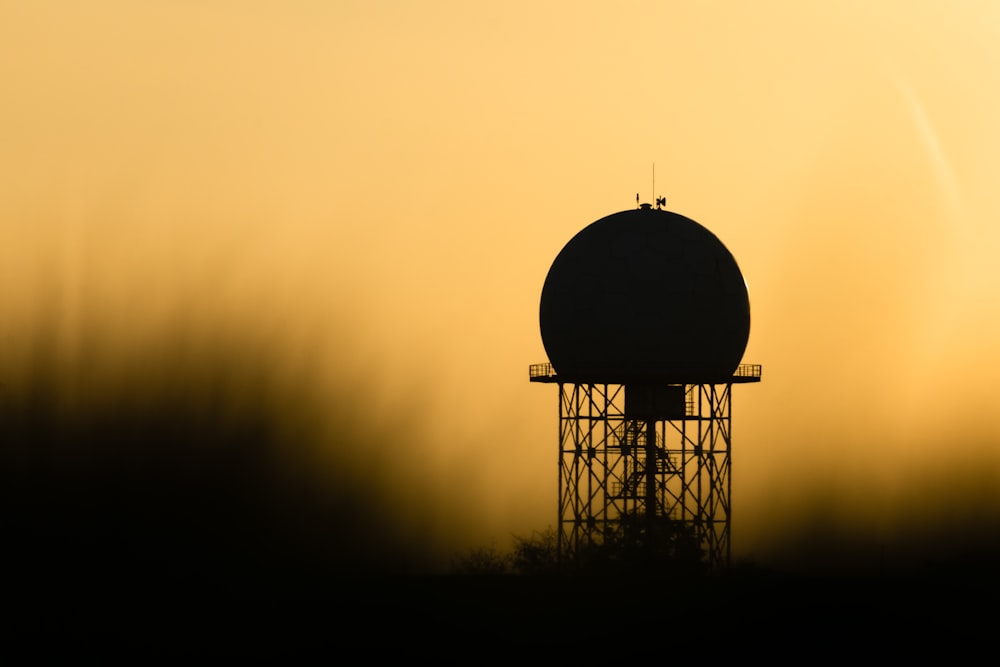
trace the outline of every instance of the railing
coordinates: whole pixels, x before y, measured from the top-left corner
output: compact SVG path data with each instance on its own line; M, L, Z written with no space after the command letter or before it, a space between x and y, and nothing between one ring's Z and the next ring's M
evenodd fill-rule
M734 377L745 377L760 378L762 367L760 364L740 364L734 372Z
M556 377L556 372L551 363L545 363L541 364L533 364L529 366L529 379L542 378L552 378ZM762 367L761 364L740 364L733 374L734 377L761 378Z
M556 373L551 363L545 363L543 364L534 364L529 366L529 378L555 377Z

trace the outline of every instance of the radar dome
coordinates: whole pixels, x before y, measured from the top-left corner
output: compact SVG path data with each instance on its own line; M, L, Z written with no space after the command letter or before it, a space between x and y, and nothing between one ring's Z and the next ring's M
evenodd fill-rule
M712 232L685 216L644 204L641 208L619 212L600 219L581 230L564 246L551 265L543 287L540 305L540 326L543 345L557 375L569 381L587 383L665 382L690 384L729 381L740 363L749 338L750 314L747 287L734 257Z

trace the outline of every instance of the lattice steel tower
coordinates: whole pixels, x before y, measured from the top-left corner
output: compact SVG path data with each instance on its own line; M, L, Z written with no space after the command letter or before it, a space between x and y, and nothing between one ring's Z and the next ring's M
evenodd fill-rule
M599 219L576 234L555 258L543 286L540 307L541 337L550 362L529 367L530 381L559 385L558 549L560 558L571 563L595 562L606 565L624 559L689 559L717 570L729 566L731 551L731 405L733 384L760 381L761 366L740 364L749 337L750 313L747 287L735 259L714 234L693 220L661 208L661 199L655 208L649 203Z

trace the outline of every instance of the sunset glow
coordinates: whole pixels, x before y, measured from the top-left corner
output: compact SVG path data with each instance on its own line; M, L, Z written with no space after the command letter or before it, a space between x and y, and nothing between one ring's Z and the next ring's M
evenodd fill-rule
M265 391L282 429L311 444L287 454L328 469L331 486L350 478L391 520L398 540L431 549L439 566L457 551L539 531L556 521L557 395L550 386L529 384L528 364L546 362L538 325L539 296L551 261L575 233L599 218L663 196L668 209L698 221L721 239L737 260L750 290L751 330L744 362L763 365L762 382L733 389L733 557L780 562L785 543L812 534L849 537L858 558L907 558L908 541L930 533L962 547L1000 519L1000 407L995 376L1000 364L1000 198L995 187L1000 168L1000 13L992 3L581 2L149 2L0 1L0 399L18 403L42 373L56 403L74 410L143 390L205 380L203 361L230 352L229 384L192 387L199 400L239 412L246 391Z

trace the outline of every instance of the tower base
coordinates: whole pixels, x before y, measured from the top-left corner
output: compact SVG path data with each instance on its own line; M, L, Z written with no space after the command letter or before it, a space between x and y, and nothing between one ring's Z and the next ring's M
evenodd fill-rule
M666 385L657 387L597 384L559 384L559 476L558 553L561 562L591 569L657 567L696 567L715 571L730 565L731 489L731 384Z

